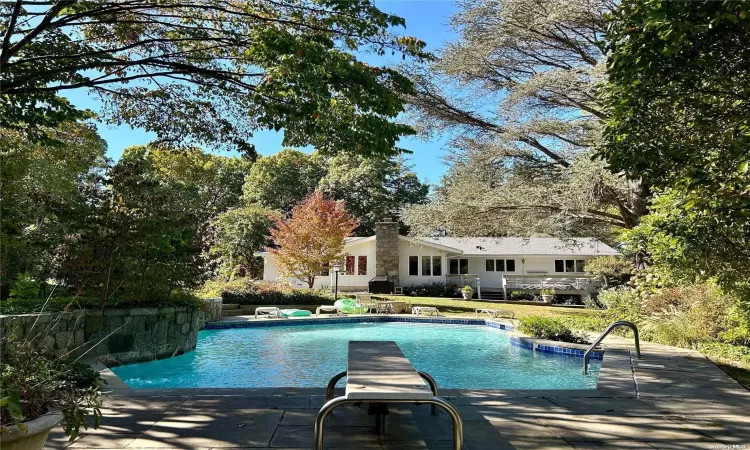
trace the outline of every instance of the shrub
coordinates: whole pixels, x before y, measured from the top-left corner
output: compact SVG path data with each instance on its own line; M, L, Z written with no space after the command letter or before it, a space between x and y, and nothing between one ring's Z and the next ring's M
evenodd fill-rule
M634 267L632 263L626 259L620 257L610 256L593 258L587 262L584 270L599 280L605 288L610 288L624 285L628 283L634 272Z
M226 284L221 294L224 303L235 303L245 305L328 305L333 304L333 297L327 290L298 289L293 287L286 283L260 282L254 282L246 278L240 278Z
M533 301L535 298L534 294L530 292L518 291L511 291L508 295L508 299L511 300L524 300Z
M32 341L2 341L2 357L0 361L1 384L0 393L0 428L15 425L23 426L23 422L35 419L46 413L49 408L59 409L63 414L63 426L72 441L78 434L81 426L87 427L87 416L93 416L95 427L99 424L102 381L98 373L86 365L58 358L48 350L40 350Z
M605 315L608 321L625 320L637 323L640 317L641 311L640 299L637 292L633 289L621 287L601 291L599 295L598 299L607 309Z
M574 332L563 323L560 319L535 316L520 317L519 329L523 332L533 337L551 340L585 344L589 342L584 335Z
M405 295L420 297L431 297L454 298L459 297L459 287L454 283L446 283L434 282L429 284L406 286L403 290Z
M740 345L744 345L750 347L750 302L738 302L729 309L727 320L727 330L721 333L720 338L729 343Z
M88 297L52 297L48 299L42 298L20 299L10 298L0 302L0 311L4 314L18 314L63 311L79 309L95 309L100 308L100 299ZM169 298L163 298L136 300L132 299L113 299L104 304L105 309L144 307L194 306L200 306L201 302L197 297L189 294L176 293Z
M721 292L717 286L708 284L702 284L678 288L662 289L644 297L643 304L644 317L641 321L646 336L663 344L681 346L690 346L701 341L711 341L719 339L729 331L730 327L729 313L733 310L735 303L733 299Z

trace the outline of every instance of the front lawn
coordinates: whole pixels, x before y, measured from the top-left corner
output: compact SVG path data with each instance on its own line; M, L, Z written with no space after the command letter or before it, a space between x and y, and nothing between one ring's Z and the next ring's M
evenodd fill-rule
M437 307L441 313L451 315L474 315L477 308L483 308L505 310L514 312L516 317L529 316L556 317L590 318L599 319L602 315L602 311L588 309L552 306L546 305L524 305L508 303L500 303L473 301L460 300L441 298L421 297L399 296L377 296L380 297L387 297L396 300L409 302L413 306L430 306Z

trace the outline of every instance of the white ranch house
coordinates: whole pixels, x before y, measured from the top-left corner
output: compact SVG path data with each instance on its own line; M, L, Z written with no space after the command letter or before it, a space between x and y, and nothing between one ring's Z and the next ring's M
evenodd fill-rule
M338 278L338 290L343 291L368 291L371 280L388 280L397 292L399 287L421 285L436 282L455 282L458 286L471 285L478 293L480 298L507 298L508 291L521 290L533 292L545 288L555 289L558 293L585 294L595 289L594 283L583 270L588 259L603 256L620 255L617 251L594 238L560 239L556 238L480 237L463 237L417 238L398 235L398 223L387 220L376 224L376 235L367 237L349 237L345 243L345 256ZM282 277L272 255L267 252L258 252L264 259L263 280L274 281L284 280L298 286L308 286L303 281ZM331 271L315 278L314 288L332 288L335 282L334 273Z

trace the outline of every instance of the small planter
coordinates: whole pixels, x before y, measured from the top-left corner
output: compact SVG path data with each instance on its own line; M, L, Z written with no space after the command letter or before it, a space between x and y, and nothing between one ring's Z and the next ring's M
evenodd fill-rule
M46 441L50 430L58 425L63 420L63 414L57 410L51 410L46 414L34 420L25 423L27 430L26 432L21 431L17 426L11 426L4 428L4 431L0 437L0 446L4 450L42 450Z
M548 304L552 302L553 296L554 295L541 295L543 302Z
M473 291L471 291L461 290L463 299L467 300L471 300L473 296Z

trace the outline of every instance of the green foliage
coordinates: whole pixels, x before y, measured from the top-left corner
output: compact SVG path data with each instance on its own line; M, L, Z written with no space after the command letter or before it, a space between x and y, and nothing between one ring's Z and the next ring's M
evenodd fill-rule
M606 290L602 290L599 295L598 300L607 308L605 312L608 321L625 320L630 321L637 324L641 315L641 301L637 291L633 289L620 287Z
M553 289L548 288L540 290L540 295L546 296L550 296L555 294L555 290Z
M101 395L102 381L98 373L87 365L62 359L45 350L39 350L33 341L13 341L3 340L2 345L2 358L0 358L0 376L2 381L0 391L0 420L2 427L19 424L39 417L47 412L48 408L60 409L63 414L63 426L71 441L77 437L81 427L88 428L88 416L94 417L94 427L98 426L101 415Z
M604 288L609 288L621 286L627 284L634 272L634 267L632 263L625 258L614 256L604 256L591 259L586 262L585 272L593 276L601 282Z
M587 338L583 335L575 332L566 326L564 322L557 318L533 316L528 316L519 318L519 324L518 329L524 333L537 338L575 343L588 344Z
M273 224L270 210L254 205L248 205L231 209L220 214L211 222L213 237L210 249L211 254L220 258L224 274L230 277L236 274L243 276L262 278L263 262L253 255L267 246L271 240L269 230Z
M429 189L427 185L420 182L417 177L402 160L344 154L326 158L315 152L309 155L296 150L286 149L278 153L258 160L250 171L243 189L243 201L247 204L256 204L271 209L288 212L318 188L332 199L344 201L349 212L360 220L360 226L354 231L359 237L374 234L375 223L385 217L397 217L404 206L426 202ZM403 233L408 230L402 226Z
M738 302L730 308L727 317L727 329L719 335L720 339L731 344L744 345L750 347L750 303L746 302Z
M508 299L511 300L521 300L532 301L536 298L532 292L516 291L510 291L508 294Z
M394 155L399 137L415 133L410 127L393 121L403 109L402 95L412 92L411 82L394 69L370 65L357 59L353 53L393 53L424 58L424 43L414 38L392 34L392 28L406 25L402 18L379 11L370 0L320 0L313 5L305 1L226 2L222 0L198 0L189 4L136 0L126 4L84 1L37 4L32 8L2 3L6 45L0 50L0 127L35 130L92 115L79 110L60 95L75 89L86 89L103 98L102 119L155 132L159 141L191 145L195 143L256 154L250 140L254 129L284 129L284 145L303 147L309 145L326 152L350 151L374 155ZM42 131L29 137L38 140L47 137ZM44 15L49 20L34 20Z
M661 0L627 0L620 3L612 12L606 40L609 82L604 89L609 117L605 133L606 143L601 152L612 170L644 182L656 193L649 216L630 237L632 247L643 255L652 255L650 276L658 278L656 288L715 279L726 290L750 298L750 234L750 195L750 84L748 77L750 69L750 16L746 2L677 2Z
M333 305L333 296L326 290L300 289L292 287L285 283L255 282L245 278L238 278L227 283L223 288L221 294L224 303L248 305Z
M427 297L454 298L458 296L459 287L454 283L447 282L443 283L439 282L433 282L425 284L419 285L404 286L403 291L404 295L415 297Z
M291 149L285 149L273 155L261 158L254 164L247 177L243 189L243 201L247 204L255 203L266 208L288 212L314 191L325 174L325 159L318 154L308 155L300 151Z
M39 297L40 289L40 283L35 280L27 272L23 274L18 274L15 282L13 283L9 294L9 298L15 300L20 300L35 299Z
M364 158L360 156L346 154L333 157L327 163L326 175L319 181L318 188L335 199L344 201L348 212L359 219L360 223L354 235L365 236L375 234L375 223L386 217L399 217L402 208L411 205L426 203L429 190L428 185L421 183L415 173L401 160L378 158ZM409 230L402 224L400 232L405 233Z
M68 297L64 296L58 297L52 297L48 299L42 298L15 299L11 298L0 301L0 314L22 314L44 312L66 311L80 309L91 309L101 307L100 299L96 297ZM177 292L170 295L171 297L138 299L134 298L114 298L107 301L104 305L106 309L146 307L200 306L199 298L191 294Z

